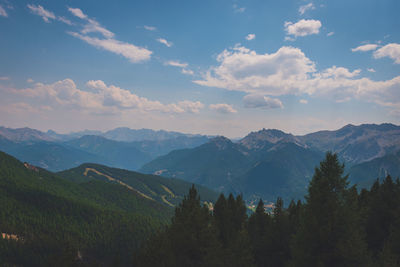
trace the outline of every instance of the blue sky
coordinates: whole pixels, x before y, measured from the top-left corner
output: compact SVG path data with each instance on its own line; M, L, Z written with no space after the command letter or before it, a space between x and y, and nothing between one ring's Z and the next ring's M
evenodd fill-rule
M335 129L348 124L393 122L400 123L400 4L399 0L271 1L244 0L167 1L95 1L23 1L0 0L0 124L9 127L30 127L44 130L51 129L62 132L90 129L105 130L120 126L172 130L192 133L219 134L234 138L262 128L277 128L297 135L323 129Z

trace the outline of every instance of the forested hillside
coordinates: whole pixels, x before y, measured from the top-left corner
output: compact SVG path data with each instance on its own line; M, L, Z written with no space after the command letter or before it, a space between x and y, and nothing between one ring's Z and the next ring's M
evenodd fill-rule
M173 210L170 206L146 198L119 184L106 182L95 179L89 179L85 182L79 184L60 177L45 170L23 163L0 151L0 231L4 238L0 240L0 253L1 265L20 266L71 266L78 263L83 265L108 266L119 264L128 265L132 262L132 254L144 240L162 226L168 223Z
M265 212L264 202L260 200L255 212L248 217L242 196L235 197L231 194L226 198L222 193L217 201L212 212L205 206L201 205L196 189L192 188L188 195L176 209L171 225L148 241L136 255L134 263L138 266L267 266L275 267L286 266L379 266L392 267L400 265L400 179L394 180L388 175L381 183L378 179L370 190L363 189L359 194L355 186L350 187L347 178L344 174L344 166L340 164L336 154L328 153L315 172L309 185L307 194L304 202L291 202L286 210L280 197L276 200L275 207L271 213Z

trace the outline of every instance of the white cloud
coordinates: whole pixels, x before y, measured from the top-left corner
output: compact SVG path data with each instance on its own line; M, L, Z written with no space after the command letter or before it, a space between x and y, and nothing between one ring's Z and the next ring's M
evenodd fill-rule
M156 27L152 26L150 26L144 25L143 28L149 31L155 31L158 29Z
M374 103L392 108L400 108L400 75L389 80L375 81L365 77L359 77L361 69L350 70L346 68L333 66L329 68L317 71L315 64L298 48L284 46L274 53L259 54L244 47L236 47L224 51L217 56L218 66L212 67L204 74L202 80L195 80L194 83L204 86L214 87L243 92L249 94L246 101L253 103L265 102L263 96L271 96L294 95L306 94L329 98L339 102L347 101L351 99ZM247 106L257 106L257 104L246 103ZM262 96L258 98L252 95Z
M212 110L214 110L220 113L225 114L233 113L237 113L237 109L236 111L231 105L223 103L218 103L220 104L210 104L209 107Z
M194 75L194 72L186 67L188 67L188 65L187 63L183 63L178 61L171 60L164 63L164 65L176 67L181 68L181 73L185 74L186 75Z
M199 113L202 108L204 108L204 104L198 101L192 102L194 101L183 100L185 101L182 101L178 102L177 106L185 112L194 113ZM174 105L176 104L171 104ZM182 112L177 112L180 113Z
M295 41L295 38L289 36L285 36L284 40L287 41Z
M86 19L88 18L86 14L83 13L81 9L77 8L73 8L69 7L68 10L75 16L81 19Z
M308 100L304 99L300 99L299 102L299 103L304 104L308 104Z
M153 51L148 50L145 48L138 47L132 44L123 42L113 39L101 39L84 35L74 32L68 32L69 34L86 42L91 45L111 52L117 54L121 55L126 58L130 60L130 62L134 63L149 60Z
M249 41L255 39L256 37L256 35L254 34L249 34L245 37L247 41L248 39Z
M31 78L28 78L26 82L29 83L33 83L35 81Z
M69 7L68 10L75 16L83 20L87 21L87 23L86 23L81 31L82 34L86 35L89 33L98 33L102 34L105 38L109 38L109 39L114 37L114 33L113 33L100 25L96 20L90 18L85 14L84 14L82 10L78 8L73 8Z
M364 45L359 46L355 48L352 48L351 51L353 52L364 52L374 50L379 46L376 44L366 44Z
M396 64L400 64L400 44L395 43L391 43L382 47L375 51L373 55L376 59L384 57L388 57L392 59L393 59Z
M327 35L328 37L334 35L334 32L331 32L327 33Z
M271 98L267 96L256 94L251 94L244 96L243 100L245 108L259 108L268 109L283 108L283 104L282 103L279 99L275 98Z
M99 33L105 37L106 38L113 38L115 34L100 25L96 20L90 18L85 14L83 13L82 9L69 7L68 10L75 16L79 18L87 21L87 22L83 27L81 31L82 34L95 33Z
M301 14L299 15L303 15L306 11L310 10L314 10L315 9L315 5L314 7L313 3L311 3L304 5L300 6L298 12Z
M78 38L93 46L109 51L122 56L130 60L130 62L135 63L145 61L150 59L153 52L145 48L139 47L132 44L120 41L114 38L115 34L102 26L95 20L88 17L81 9L68 7L68 10L75 16L86 21L80 33L76 32L66 32L74 37ZM28 8L35 14L41 16L45 22L49 22L49 19L56 19L69 25L74 25L71 21L63 17L57 17L51 12L45 9L41 6L28 5ZM105 38L100 38L89 36L90 33L99 33Z
M37 6L29 4L27 6L31 11L34 14L42 17L43 20L47 23L51 22L50 21L50 19L56 19L56 17L53 12L49 11L45 9L40 5Z
M321 77L327 79L325 78L330 78L332 77L336 79L339 78L352 78L360 74L361 70L362 69L357 69L352 72L351 72L347 69L346 68L333 66L333 67L326 69L320 73Z
M101 34L106 38L112 38L114 37L114 33L113 33L100 25L98 22L92 19L87 19L88 22L81 31L82 34L95 33L97 32Z
M178 61L174 61L173 60L165 62L165 65L176 67L185 68L189 65L186 63L182 63Z
M185 100L169 104L164 104L158 101L154 101L137 95L128 90L112 85L107 85L101 80L93 81L95 80L88 81L86 85L91 91L80 90L72 79L66 79L50 84L36 83L32 88L20 89L10 89L9 92L18 95L20 100L29 99L40 106L46 105L52 108L72 108L80 110L84 110L97 113L112 113L121 112L125 110L137 110L141 112L156 112L176 114L183 113L198 113L204 106L201 102Z
M0 5L0 16L7 17L8 17L8 15L5 9Z
M75 32L67 32L71 35L84 41L89 44L98 48L103 49L108 51L122 56L128 59L131 63L136 63L148 60L151 58L152 52L148 49L136 46L135 45L117 40L114 38L115 34L107 29L103 27L95 20L88 17L81 9L77 8L73 8L69 7L68 10L75 16L87 22L82 28L81 33ZM105 38L99 38L88 35L91 33L99 33Z
M233 7L235 13L241 13L245 12L246 8L244 7L240 7L236 4L234 4Z
M73 25L73 23L68 19L64 17L59 16L58 18L57 16L57 20L58 20L68 25Z
M274 53L259 54L244 47L236 47L229 50L225 50L217 56L217 60L221 65L211 68L204 76L204 80L197 80L193 82L201 85L221 88L225 88L229 90L242 91L249 93L257 93L261 92L267 95L279 95L289 93L293 93L297 91L293 86L293 82L307 80L309 74L315 72L315 64L309 59L304 54L301 50L297 48L284 46Z
M9 77L3 76L1 78L0 76L0 81L9 80Z
M375 69L371 68L367 68L367 71L370 72L375 73L376 72Z
M155 39L160 43L163 44L168 47L170 47L174 44L171 42L170 42L163 38L157 38L159 39Z
M296 23L290 22L285 22L284 26L286 31L288 35L292 35L296 37L303 37L308 35L317 34L318 34L320 29L322 25L320 21L318 20L312 20L314 19L308 20L302 19Z
M188 69L182 69L181 72L182 74L189 75L194 75L194 72L192 70Z
M73 23L68 19L64 17L58 16L58 17L52 12L43 8L41 5L36 6L34 5L28 4L27 6L33 14L37 15L42 17L42 18L46 23L50 23L50 20L53 19L60 21L68 25L73 25Z

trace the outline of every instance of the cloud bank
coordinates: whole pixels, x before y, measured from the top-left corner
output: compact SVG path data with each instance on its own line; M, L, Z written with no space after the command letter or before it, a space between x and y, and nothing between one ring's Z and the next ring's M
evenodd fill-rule
M213 87L236 91L244 92L248 95L243 100L246 107L260 107L264 105L270 108L272 101L267 98L289 95L297 95L306 94L312 96L326 97L340 102L352 99L375 103L383 106L400 109L400 75L389 80L375 81L365 77L360 77L361 69L350 70L344 67L334 66L318 71L315 63L304 54L301 49L289 46L284 46L272 53L259 54L247 48L239 46L225 50L217 56L218 65L210 68L203 75L202 79L193 82L203 86ZM397 63L397 46L390 45L376 51L376 57L392 57ZM274 107L282 107L276 100Z

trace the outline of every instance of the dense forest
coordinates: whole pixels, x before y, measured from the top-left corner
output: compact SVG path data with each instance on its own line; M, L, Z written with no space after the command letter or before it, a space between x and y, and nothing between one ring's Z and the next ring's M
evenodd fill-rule
M382 181L377 180L370 190L363 189L360 193L355 186L350 187L344 172L344 165L340 164L336 154L327 153L325 158L316 169L308 188L308 192L304 202L291 202L285 209L282 199L278 198L272 213L266 213L261 199L259 202L256 211L248 216L245 204L241 196L234 197L231 193L227 198L221 194L212 211L202 205L197 192L194 186L176 210L171 224L148 241L135 256L135 265L140 266L320 266L400 266L400 180L393 181L389 175Z
M0 240L0 265L9 266L275 266L400 266L400 181L387 176L383 181L377 180L369 190L357 190L356 186L350 186L336 154L329 153L316 169L303 202L293 200L286 207L279 197L272 212L266 212L264 202L260 200L255 212L249 212L241 195L220 195L213 207L201 200L197 189L193 186L175 209L175 213L156 202L137 197L124 187L97 180L77 184L54 174L31 166L26 167L20 161L0 152L0 229L3 236Z
M132 264L132 251L137 250L141 243L149 237L158 228L168 223L173 211L156 202L139 197L123 186L94 180L84 183L78 184L62 178L50 172L29 165L25 165L7 154L0 152L0 232L3 238L0 238L0 266L114 266L121 265L128 266Z

